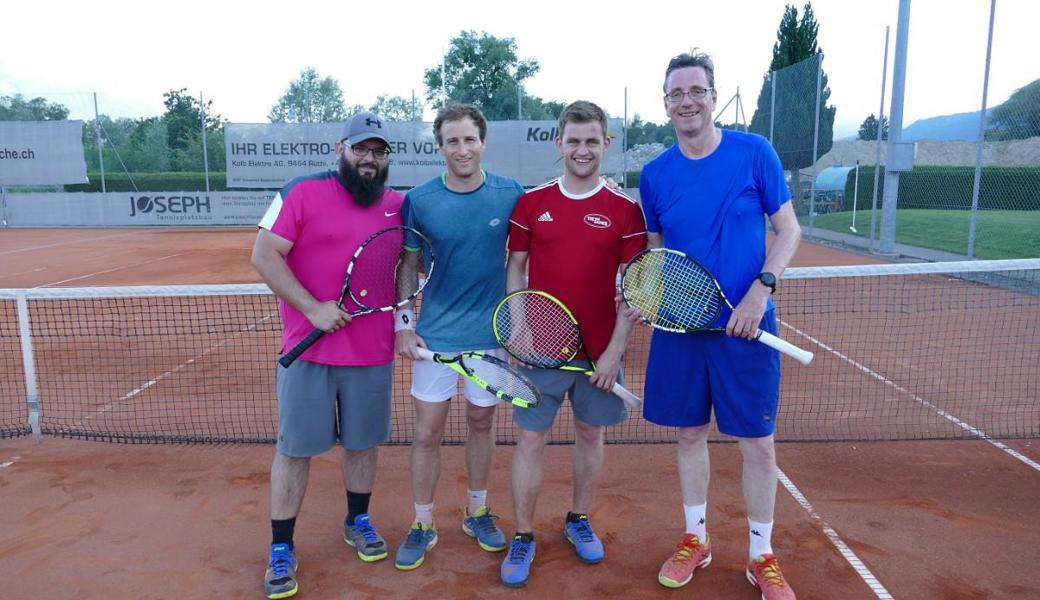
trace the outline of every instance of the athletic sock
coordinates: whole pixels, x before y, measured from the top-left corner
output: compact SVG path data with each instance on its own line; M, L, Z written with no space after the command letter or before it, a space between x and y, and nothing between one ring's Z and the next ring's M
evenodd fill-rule
M348 525L353 525L355 517L368 512L371 493L362 493L352 492L347 490L347 503L348 513L346 521Z
M293 543L294 529L296 518L294 517L289 519L279 520L271 519L272 535L272 544L288 544L292 549Z
M750 531L749 536L750 540L749 551L749 555L752 560L763 554L772 554L773 552L771 545L771 535L773 526L773 522L765 523L759 523L748 519L748 522Z
M588 515L585 513L580 513L568 512L566 518L566 523L572 523L577 522L583 519L588 520Z
M706 543L706 513L707 503L693 506L683 504L686 524L685 532L688 534L695 534L702 543Z
M424 525L429 526L433 526L433 515L434 503L426 504L414 504L416 517L415 520Z
M487 490L468 490L468 514L472 515L482 506L486 506Z

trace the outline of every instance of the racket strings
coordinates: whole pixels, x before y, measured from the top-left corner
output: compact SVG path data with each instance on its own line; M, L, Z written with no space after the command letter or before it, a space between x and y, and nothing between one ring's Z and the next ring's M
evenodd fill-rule
M579 349L579 334L577 325L559 304L546 296L536 293L521 293L511 297L497 314L498 320L496 326L502 338L503 345L517 358L530 365L545 368L553 368L564 364L575 358Z
M721 310L722 299L716 288L713 278L698 264L681 255L670 252L648 252L632 263L626 271L623 287L625 297L629 304L636 308L651 324L670 329L698 329L711 325Z
M350 271L349 292L350 296L359 307L372 309L394 306L397 302L397 271L406 251L404 247L404 230L399 228L391 228L380 233L369 240L359 249L352 263Z
M530 382L503 363L499 363L486 356L480 358L468 356L460 358L464 367L482 379L492 387L514 398L520 399L530 404L537 404L539 400L538 392Z

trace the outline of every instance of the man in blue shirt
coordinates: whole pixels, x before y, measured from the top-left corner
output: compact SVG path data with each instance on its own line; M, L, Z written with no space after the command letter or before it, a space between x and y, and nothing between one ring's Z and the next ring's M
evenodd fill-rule
M411 310L397 311L395 344L398 354L414 360L411 392L416 410L416 423L411 455L411 482L416 515L407 537L397 551L395 565L403 571L419 567L438 540L433 518L433 496L440 470L440 447L451 399L456 394L458 374L444 365L417 360L416 347L425 347L440 353L480 351L508 359L494 337L491 321L494 308L505 292L505 249L510 214L524 190L517 181L481 170L480 162L485 146L487 123L478 107L454 103L441 109L434 122L434 133L441 154L446 158L446 173L408 191L403 208L404 224L423 232L431 241L436 259L436 274L424 290L421 315L416 328ZM469 502L463 513L463 530L488 552L500 552L506 548L506 539L487 506L487 484L493 446L493 417L498 398L464 379L467 427L466 459L469 488ZM418 273L418 256L406 265Z
M676 132L677 142L642 170L640 188L650 246L678 249L703 263L718 279L727 297L740 300L733 312L726 309L716 325L725 327L727 332L688 334L654 331L647 368L644 415L650 422L678 428L678 465L686 522L686 534L659 572L659 582L668 587L681 587L690 581L695 570L711 563L710 540L705 523L710 468L707 441L713 408L719 430L738 439L743 459L743 489L750 531L750 551L746 575L767 600L793 600L795 596L780 571L770 544L777 480L773 433L779 393L780 363L778 352L752 340L758 328L777 334L777 325L770 296L781 273L793 257L801 235L778 156L761 136L716 128L712 115L717 103L712 59L697 52L673 57L665 71L664 106ZM777 234L773 243L766 249L765 216Z

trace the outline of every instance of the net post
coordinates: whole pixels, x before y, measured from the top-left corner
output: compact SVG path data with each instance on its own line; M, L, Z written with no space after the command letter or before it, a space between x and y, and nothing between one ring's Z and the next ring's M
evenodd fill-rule
M33 436L38 442L41 438L39 401L34 352L32 344L30 320L27 300L25 290L19 290L16 294L16 306L19 329L19 336L21 348L29 423Z

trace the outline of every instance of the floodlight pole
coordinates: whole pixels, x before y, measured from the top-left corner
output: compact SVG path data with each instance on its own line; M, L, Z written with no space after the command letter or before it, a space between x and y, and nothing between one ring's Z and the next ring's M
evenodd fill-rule
M886 168L879 252L891 255L895 253L896 222L899 181L899 172L890 168L895 157L897 146L902 142L903 113L906 73L906 60L909 32L910 0L900 0L899 7L897 33L893 73L893 84L890 115L890 127L887 148Z

